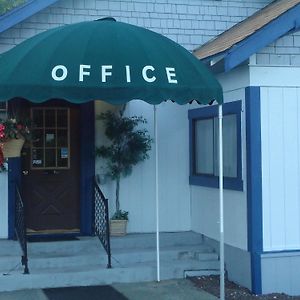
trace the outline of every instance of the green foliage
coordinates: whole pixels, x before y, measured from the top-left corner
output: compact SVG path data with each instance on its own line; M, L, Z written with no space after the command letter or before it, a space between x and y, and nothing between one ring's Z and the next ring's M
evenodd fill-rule
M15 8L20 5L24 4L27 0L0 0L0 15L4 14L9 11Z
M125 212L120 209L119 198L120 182L120 178L131 174L133 166L149 158L148 152L151 148L152 140L146 129L139 129L138 125L147 123L145 118L135 116L131 117L124 117L122 114L118 115L110 111L108 111L97 116L97 119L103 121L105 128L105 134L110 141L110 145L96 148L96 155L106 160L107 175L114 180L116 180L116 212L113 218L123 216L121 219L128 219L128 212Z
M128 220L128 216L129 212L127 211L119 210L115 212L111 219L118 220Z
M97 119L102 120L105 126L105 134L112 143L108 146L102 146L96 149L96 154L101 157L107 160L108 175L114 180L122 176L128 176L132 171L132 167L138 163L149 158L148 152L151 148L151 144L152 140L149 135L147 129L135 129L140 123L145 124L146 120L142 117L132 116L134 117L125 117L119 116L109 111L100 114Z

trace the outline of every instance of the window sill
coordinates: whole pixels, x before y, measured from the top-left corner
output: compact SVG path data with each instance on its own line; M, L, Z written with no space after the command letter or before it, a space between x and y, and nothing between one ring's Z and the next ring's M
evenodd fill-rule
M192 185L215 188L219 188L219 177L200 175L190 175L189 180L189 184ZM224 189L240 191L243 191L243 181L240 179L224 177Z

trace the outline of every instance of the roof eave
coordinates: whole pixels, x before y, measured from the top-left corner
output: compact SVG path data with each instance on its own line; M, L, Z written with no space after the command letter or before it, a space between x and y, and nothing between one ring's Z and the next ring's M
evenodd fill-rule
M59 0L34 0L27 2L23 5L16 8L1 16L0 19L0 33L16 25L26 19L30 17L40 11L44 9L58 1Z
M227 72L239 65L246 60L252 55L281 37L292 31L299 30L300 28L300 4L294 7L283 14L249 36L240 42L232 46L232 47L221 53L219 53L200 59L203 61L209 61L213 58L221 54L224 54L224 71Z

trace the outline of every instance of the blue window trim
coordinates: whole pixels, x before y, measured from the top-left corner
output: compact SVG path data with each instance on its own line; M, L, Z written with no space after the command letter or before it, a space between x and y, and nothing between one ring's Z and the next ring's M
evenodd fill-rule
M212 106L189 110L188 114L189 122L189 134L190 170L190 174L189 181L190 185L196 185L217 188L219 187L219 178L218 176L194 174L195 156L195 130L194 125L196 120L201 120L201 119L217 117L218 115L218 105ZM237 159L237 178L224 177L224 188L227 189L242 191L243 190L242 169L241 141L241 111L242 105L241 100L223 104L223 115L234 114L237 116Z

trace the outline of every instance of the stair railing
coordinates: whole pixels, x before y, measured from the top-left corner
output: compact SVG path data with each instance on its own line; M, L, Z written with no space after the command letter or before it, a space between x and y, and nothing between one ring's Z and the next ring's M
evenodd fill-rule
M108 257L108 261L107 268L111 268L111 255L110 240L109 219L108 204L108 200L104 195L101 190L95 178L94 183L94 191L95 195L94 204L94 231L95 235L97 235L104 248L106 252Z
M24 204L21 196L20 191L17 185L16 184L16 188L15 209L15 233L21 247L22 253L21 262L24 267L24 274L29 274L28 262L27 243L26 229Z

